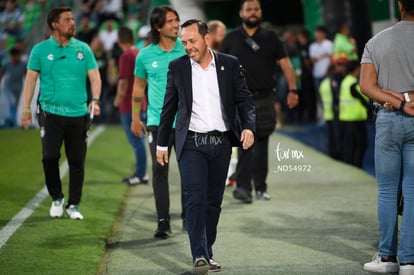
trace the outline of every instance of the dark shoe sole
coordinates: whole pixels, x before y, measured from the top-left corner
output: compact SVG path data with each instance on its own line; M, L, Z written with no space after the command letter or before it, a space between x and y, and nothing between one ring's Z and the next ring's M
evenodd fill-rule
M155 238L164 239L168 238L170 236L171 232L165 231L157 231L154 235Z
M233 192L233 197L238 200L242 201L244 203L249 204L253 202L253 198L248 195L247 191L242 190L239 188L235 188Z
M221 267L218 268L214 266L212 268L210 265L208 271L211 272L220 272L221 271Z

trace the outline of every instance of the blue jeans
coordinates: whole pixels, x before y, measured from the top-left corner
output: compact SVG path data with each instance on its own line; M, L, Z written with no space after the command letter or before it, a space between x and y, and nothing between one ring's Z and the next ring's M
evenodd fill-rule
M378 184L378 215L380 235L379 250L381 256L398 256L400 263L410 263L414 262L414 118L406 115L398 111L390 111L380 110L377 115L376 126L375 149L375 162L376 176ZM403 197L404 195L404 205L400 235L400 244L398 248L398 221L397 208L398 194L402 187Z
M184 145L181 157L178 161L184 195L185 211L186 215L187 227L193 260L197 257L202 256L209 260L213 255L212 247L216 239L217 229L221 208L232 147L228 138L225 134L223 136L211 138L211 135L204 139L203 136L197 136L189 133Z
M144 177L146 173L147 160L146 157L145 138L144 134L141 138L136 137L130 130L132 118L132 113L120 113L120 119L126 134L129 142L133 148L135 156L136 163L135 164L135 174L140 178Z

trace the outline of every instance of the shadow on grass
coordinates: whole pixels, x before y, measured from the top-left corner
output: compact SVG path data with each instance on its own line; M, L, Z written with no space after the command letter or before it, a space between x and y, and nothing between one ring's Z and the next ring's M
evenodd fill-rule
M244 226L241 227L241 232L256 237L272 239L290 243L300 247L304 247L354 262L364 262L372 256L353 246L357 243L370 247L375 251L376 247L377 231L376 225L364 222L366 216L355 212L337 211L327 211L322 219L297 217L280 213L275 213L275 217L279 220L282 225L277 226L265 222L261 219L247 219L243 221ZM253 224L257 225L254 227L250 226ZM260 232L256 229L260 227Z
M174 235L167 239L148 238L122 241L112 244L107 247L111 251L119 253L121 250L124 253L131 254L131 258L139 258L141 262L149 262L152 268L147 270L141 266L138 269L132 265L124 265L122 271L126 274L136 274L139 269L139 274L193 274L188 270L191 270L191 262L189 259L188 254L174 248L179 247L181 237L180 238ZM107 269L112 264L109 260L107 263ZM155 271L153 266L159 267Z

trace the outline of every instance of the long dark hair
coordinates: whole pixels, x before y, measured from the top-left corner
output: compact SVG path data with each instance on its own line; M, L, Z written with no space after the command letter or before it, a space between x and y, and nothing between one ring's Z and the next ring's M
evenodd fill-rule
M155 8L154 9L151 14L150 19L150 23L151 29L150 34L152 42L152 43L156 44L159 42L160 38L160 34L157 28L161 28L165 25L166 21L166 14L169 12L173 12L177 17L179 21L179 16L177 11L173 8L170 6L166 5L162 5Z

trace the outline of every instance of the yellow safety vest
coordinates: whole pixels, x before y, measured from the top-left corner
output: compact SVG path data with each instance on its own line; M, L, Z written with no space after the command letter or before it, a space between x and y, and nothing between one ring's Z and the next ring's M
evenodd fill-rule
M356 88L358 92L362 95L362 97L368 101L367 97L361 93L360 87L358 83L358 79L354 76L348 74L342 81L341 83L339 99L339 121L346 121L350 122L355 121L364 121L367 119L368 115L366 107L361 103L359 99L352 96L351 91L351 87L357 82Z
M321 83L319 89L319 91L321 98L323 110L323 115L325 120L328 121L332 121L334 117L333 106L333 100L331 84L331 79L327 76Z

